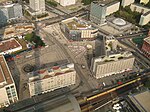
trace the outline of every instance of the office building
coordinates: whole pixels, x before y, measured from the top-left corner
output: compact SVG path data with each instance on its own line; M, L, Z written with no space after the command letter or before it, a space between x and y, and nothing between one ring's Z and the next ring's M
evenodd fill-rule
M62 88L68 86L72 85L76 83L76 72L74 68L74 64L68 64L64 65L56 66L44 69L39 70L31 73L28 73L29 78L28 83L29 87L30 97L32 97L32 96L48 92L53 91L56 89Z
M107 16L119 10L119 8L120 2L116 1L111 1L112 0L108 1L95 1L91 3L90 16L90 20L95 23L98 24L104 24L106 21L106 16Z
M61 5L64 6L74 5L76 2L76 0L54 0L57 2Z
M150 102L149 104L150 96L150 91L148 90L144 91L143 91L139 93L135 93L130 95L128 95L127 101L130 102L131 107L134 107L135 110L133 111L140 112L150 112Z
M140 3L142 3L146 4L150 1L148 0L140 0Z
M10 71L7 64L5 59L3 55L0 55L0 69L1 67L0 72L0 108L7 106L11 105L10 104L18 101L18 97L14 81Z
M93 22L97 24L104 24L106 21L106 7L107 9L106 5L100 3L94 2L91 3L90 16L90 20Z
M9 20L18 18L23 16L22 11L22 6L19 4L4 4L0 6L0 26L4 26L8 21Z
M138 12L142 14L140 18L139 25L141 25L142 26L147 24L148 22L149 24L150 18L150 8L144 6L139 4L131 4L130 8L133 12L134 11Z
M135 0L122 0L121 5L123 7L129 6L130 4L134 3Z
M104 56L96 57L92 59L91 65L91 69L93 73L95 78L97 79L108 76L114 74L120 73L125 71L127 70L131 70L133 66L135 58L134 57L131 52L126 51L121 47L118 45L118 41L114 39L107 39L106 42L106 46L105 44L106 50L106 55Z
M118 11L120 6L120 2L118 1L113 1L107 4L106 12L106 16L109 16L110 14L114 14L113 13Z
M144 14L150 11L150 8L144 6L140 4L132 4L131 3L130 8L134 13L134 11Z
M3 55L7 54L11 54L11 53L22 49L22 47L18 41L16 39L12 38L11 39L5 40L0 42L0 54L4 54Z
M143 43L142 50L147 57L150 58L150 36L146 38L145 38Z
M45 12L45 0L29 0L30 7L33 11L38 12Z
M75 17L73 17L62 21L60 27L61 25L61 29L65 36L70 40L78 41L81 40L86 40L84 39L89 40L93 40L97 37L98 33L98 29L97 29L90 25L85 21Z
M141 15L139 23L139 25L143 26L144 25L148 24L150 21L150 11L147 12Z

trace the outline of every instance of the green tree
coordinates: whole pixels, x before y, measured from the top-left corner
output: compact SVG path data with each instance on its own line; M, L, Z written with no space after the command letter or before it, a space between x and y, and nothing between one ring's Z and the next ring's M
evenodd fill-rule
M26 40L31 42L32 41L33 33L29 33L31 34L27 34L25 37L25 41Z
M82 0L82 3L84 3L84 5L88 5L91 4L92 1L95 1L93 0Z

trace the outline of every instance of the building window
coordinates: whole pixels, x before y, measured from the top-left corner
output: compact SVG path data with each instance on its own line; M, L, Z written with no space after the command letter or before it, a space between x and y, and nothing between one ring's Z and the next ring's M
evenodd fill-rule
M13 100L11 99L9 99L10 103L13 103Z
M14 88L14 86L11 86L11 88Z
M9 90L9 87L6 87L6 90Z
M17 102L17 97L15 97L14 100L14 102Z

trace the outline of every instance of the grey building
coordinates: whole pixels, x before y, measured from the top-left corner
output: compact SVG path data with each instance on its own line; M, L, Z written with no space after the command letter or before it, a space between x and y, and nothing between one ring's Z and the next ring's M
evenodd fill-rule
M19 4L8 4L6 5L0 6L0 26L4 26L7 22L8 20L13 19L20 17L22 17L23 16L22 11L22 6Z
M107 6L105 4L96 2L92 2L91 4L90 15L90 20L94 22L95 23L100 24L102 24L107 20L105 19L106 15L106 10Z

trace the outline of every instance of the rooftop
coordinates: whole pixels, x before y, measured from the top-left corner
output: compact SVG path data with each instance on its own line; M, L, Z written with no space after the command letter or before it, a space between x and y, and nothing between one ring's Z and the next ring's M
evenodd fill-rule
M117 25L120 26L126 25L126 21L124 21L124 20L120 18L117 18L112 21L112 22Z
M143 40L150 44L150 37L148 37Z
M16 4L9 2L4 2L6 3L1 3L0 6L0 8L5 8L12 7L16 5L21 5L17 3Z
M150 112L150 102L149 104L150 98L150 91L147 91L137 94L130 95L129 97L131 100L137 107L141 112Z
M31 82L39 80L45 79L59 75L63 75L63 74L75 71L74 68L74 64L68 64L64 65L60 65L47 68L43 69L28 73L29 77L29 82Z
M123 52L121 53L115 53L117 54L113 53L115 54L111 54L108 56L103 56L96 58L95 57L96 62L100 64L104 64L110 62L120 61L123 60L133 58L135 57L131 54L133 53L127 52Z
M100 1L93 1L93 3L95 3L101 6L109 6L119 2L120 1L110 0L102 0Z
M62 23L63 23L71 30L82 30L80 29L84 30L89 29L93 29L91 28L93 27L84 21L75 17L73 17L62 21Z
M11 38L11 39L3 41L0 42L0 52L4 52L8 50L14 49L21 46L17 40L13 38Z
M111 34L110 36L106 36L105 40L106 39L105 45L106 51L106 55L104 56L96 57L95 59L98 63L103 64L109 62L122 60L132 58L134 57L131 52L127 51L122 47L120 46L118 42L115 38L115 36L114 38Z
M8 84L12 84L13 82L13 78L12 80L11 74L8 67L4 57L3 55L0 55L0 87Z
M144 12L143 16L146 16L150 14L150 11L149 11L145 13Z

